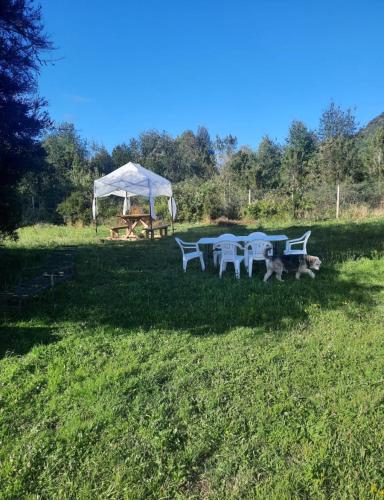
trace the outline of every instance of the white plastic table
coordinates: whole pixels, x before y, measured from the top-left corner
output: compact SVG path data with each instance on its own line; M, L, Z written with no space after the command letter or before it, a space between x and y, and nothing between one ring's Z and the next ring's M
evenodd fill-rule
M266 235L263 237L259 236L258 238L246 236L235 236L235 241L239 243L245 243L256 239L274 242L286 241L289 238L285 235L281 234L282 235ZM196 244L209 245L213 245L221 241L218 237L203 237L198 240Z
M277 243L288 240L287 236L283 234L278 235L266 235L262 237L260 236L256 238L253 236L235 236L235 240L230 240L239 243L246 243L255 239L268 241L273 244L273 254L276 254L277 247ZM198 245L213 245L221 241L218 237L201 237L197 242ZM208 251L204 252L207 258L210 253L207 246L207 250Z

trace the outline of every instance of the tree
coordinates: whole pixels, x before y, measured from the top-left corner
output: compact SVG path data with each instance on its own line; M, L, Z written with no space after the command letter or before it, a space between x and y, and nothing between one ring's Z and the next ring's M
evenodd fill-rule
M215 140L213 144L215 150L216 162L216 169L220 174L227 164L230 161L237 150L238 141L236 136L228 135L222 138L217 135Z
M211 139L208 131L205 127L199 126L196 135L196 144L200 161L202 167L201 172L201 176L205 178L210 178L216 173L215 162L215 157L214 146Z
M221 175L227 178L227 185L234 184L240 187L244 192L252 187L257 187L257 182L256 178L257 172L257 158L255 152L247 147L242 147L240 150L233 154L221 171Z
M321 141L319 152L320 165L323 177L337 183L347 176L354 176L356 172L357 160L357 153L354 140L357 128L356 120L350 108L344 111L332 101L329 108L324 111L320 119L318 135Z
M362 150L363 161L367 172L370 178L377 180L379 189L381 191L382 178L384 173L384 126L380 126L366 139L365 144Z
M264 189L276 188L278 185L280 180L281 170L282 154L281 147L267 136L264 136L257 150L257 187Z
M100 177L106 175L111 172L116 168L115 163L112 157L109 153L104 146L93 145L94 154L89 161L89 166L90 170L94 173L95 177ZM125 164L124 163L120 163L119 167Z
M77 201L81 195L85 200L91 200L92 196L94 179L100 176L100 172L96 171L92 169L92 162L89 161L89 153L86 141L82 139L72 123L63 123L56 128L51 134L46 137L43 143L46 154L46 160L48 167L48 171L46 175L46 184L47 190L41 194L44 199L48 195L50 199L51 219L56 212L58 205L65 201L74 192L80 193L73 199ZM63 211L58 212L62 215ZM65 207L70 206L67 203Z
M112 151L111 157L115 168L118 168L122 166L131 161L136 162L138 161L129 145L122 143L122 144L115 146Z
M55 173L56 179L69 189L72 185L79 186L88 186L90 170L87 161L89 154L87 144L80 136L72 123L64 123L56 127L54 131L44 140L43 144L47 157L47 161L52 167Z
M283 166L283 178L290 191L292 196L294 216L296 217L303 208L304 204L305 195L304 191L309 183L308 181L311 174L311 161L316 151L316 135L308 129L305 124L299 121L293 121L290 127L286 146L284 151Z
M204 127L199 127L196 135L190 130L185 131L179 136L175 140L177 151L177 165L178 179L183 180L195 176L204 179L208 179L212 177L216 171L215 168L215 159L213 146L208 132Z
M20 221L21 215L20 204L16 194L16 187L23 174L30 170L29 166L32 157L39 155L41 151L38 142L41 132L50 125L48 114L44 109L46 102L37 95L37 77L41 66L44 62L41 55L45 51L53 48L43 30L41 9L37 7L29 0L2 0L0 6L0 238L11 236L15 237L15 231Z
M140 134L138 144L140 162L145 167L172 181L177 181L182 179L182 177L178 176L178 167L177 150L174 139L169 134L164 131L161 133L155 130L150 130Z
M321 115L318 133L320 140L324 141L342 136L345 137L351 137L357 132L357 128L356 120L350 108L344 111L332 101L328 107Z

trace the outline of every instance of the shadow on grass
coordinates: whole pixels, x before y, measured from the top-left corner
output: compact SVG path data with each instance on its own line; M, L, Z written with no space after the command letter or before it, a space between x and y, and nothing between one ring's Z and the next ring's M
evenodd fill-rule
M28 327L6 326L0 326L0 359L7 355L11 356L14 355L22 355L28 353L35 345L47 345L56 341L60 338L53 333L52 329L45 327Z
M324 263L315 280L305 277L296 282L293 275L285 276L285 282L279 283L273 278L269 283L263 283L264 263L255 264L253 280L248 278L242 268L242 279L236 280L230 267L221 280L210 259L206 272L201 272L197 262L190 262L187 273L182 272L180 251L172 238L156 241L114 242L77 247L77 279L58 288L55 293L57 306L55 310L44 297L26 306L22 316L47 324L51 321L87 324L86 332L91 332L100 327L108 334L125 334L130 330L152 330L183 331L195 335L222 334L235 327L250 327L261 331L272 330L306 323L312 306L328 310L340 308L346 303L369 307L376 306L376 295L383 287L340 275L338 268L343 261L383 254L382 223L374 222L362 224L310 224L312 233L308 248L310 253L320 256ZM239 225L229 226L195 226L179 234L187 241L195 241L202 236L232 232L239 235L261 228ZM282 230L266 231L272 233L283 233L291 237L300 236L307 227L292 226ZM45 339L43 331L38 341ZM47 330L47 339L52 338Z

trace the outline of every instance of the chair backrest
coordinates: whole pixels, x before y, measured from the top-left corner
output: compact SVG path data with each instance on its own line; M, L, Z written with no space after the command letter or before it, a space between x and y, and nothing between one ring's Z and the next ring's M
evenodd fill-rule
M224 234L223 234L218 237L218 240L225 241L236 241L236 236L232 234L228 233Z
M300 250L298 246L298 245L302 245L302 252L305 253L307 252L306 247L307 242L311 234L311 231L309 230L300 237L298 238L292 239L287 241L288 248L292 249Z
M183 242L180 238L176 237L175 236L175 240L180 248L183 254L184 254L183 243Z
M262 239L266 237L266 234L263 232L253 232L248 235L248 238L251 240Z
M177 237L175 237L175 239L181 250L184 256L184 250L190 248L191 248L196 244L192 243L189 243L184 241Z
M237 253L237 250L240 246L236 241L224 240L223 241L214 245L214 248L220 248L222 257L222 259L227 260L232 260L236 257Z
M214 244L213 249L216 250L221 250L221 247L220 242L225 241L232 241L236 242L236 237L232 234L228 233L220 235L217 239L217 243Z
M296 241L302 243L303 245L303 249L306 250L306 245L309 238L311 234L311 232L310 230L305 233L299 238L298 237Z
M307 242L311 234L311 232L310 230L303 234L305 235L302 236L303 242L303 249L306 253L307 252L306 248Z
M271 242L264 240L252 240L247 243L247 248L250 248L252 251L252 256L253 260L265 260L265 250L269 248L273 249Z

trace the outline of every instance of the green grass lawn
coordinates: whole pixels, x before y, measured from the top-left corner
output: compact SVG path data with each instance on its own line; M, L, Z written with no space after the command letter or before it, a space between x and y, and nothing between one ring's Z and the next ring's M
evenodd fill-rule
M0 249L1 290L40 269L58 245L76 245L76 278L24 304L22 309L0 306L0 498L306 498L363 498L384 496L384 220L370 220L362 223L334 222L263 228L295 237L312 228L308 251L321 257L324 265L315 280L284 275L285 282L262 283L263 265L257 265L251 281L242 268L242 279L236 280L230 267L221 281L211 264L204 274L193 261L185 275L182 271L181 254L173 240L99 243L91 228L42 227L21 229L19 241ZM256 230L256 226L194 226L177 226L181 238L192 241L203 235Z

